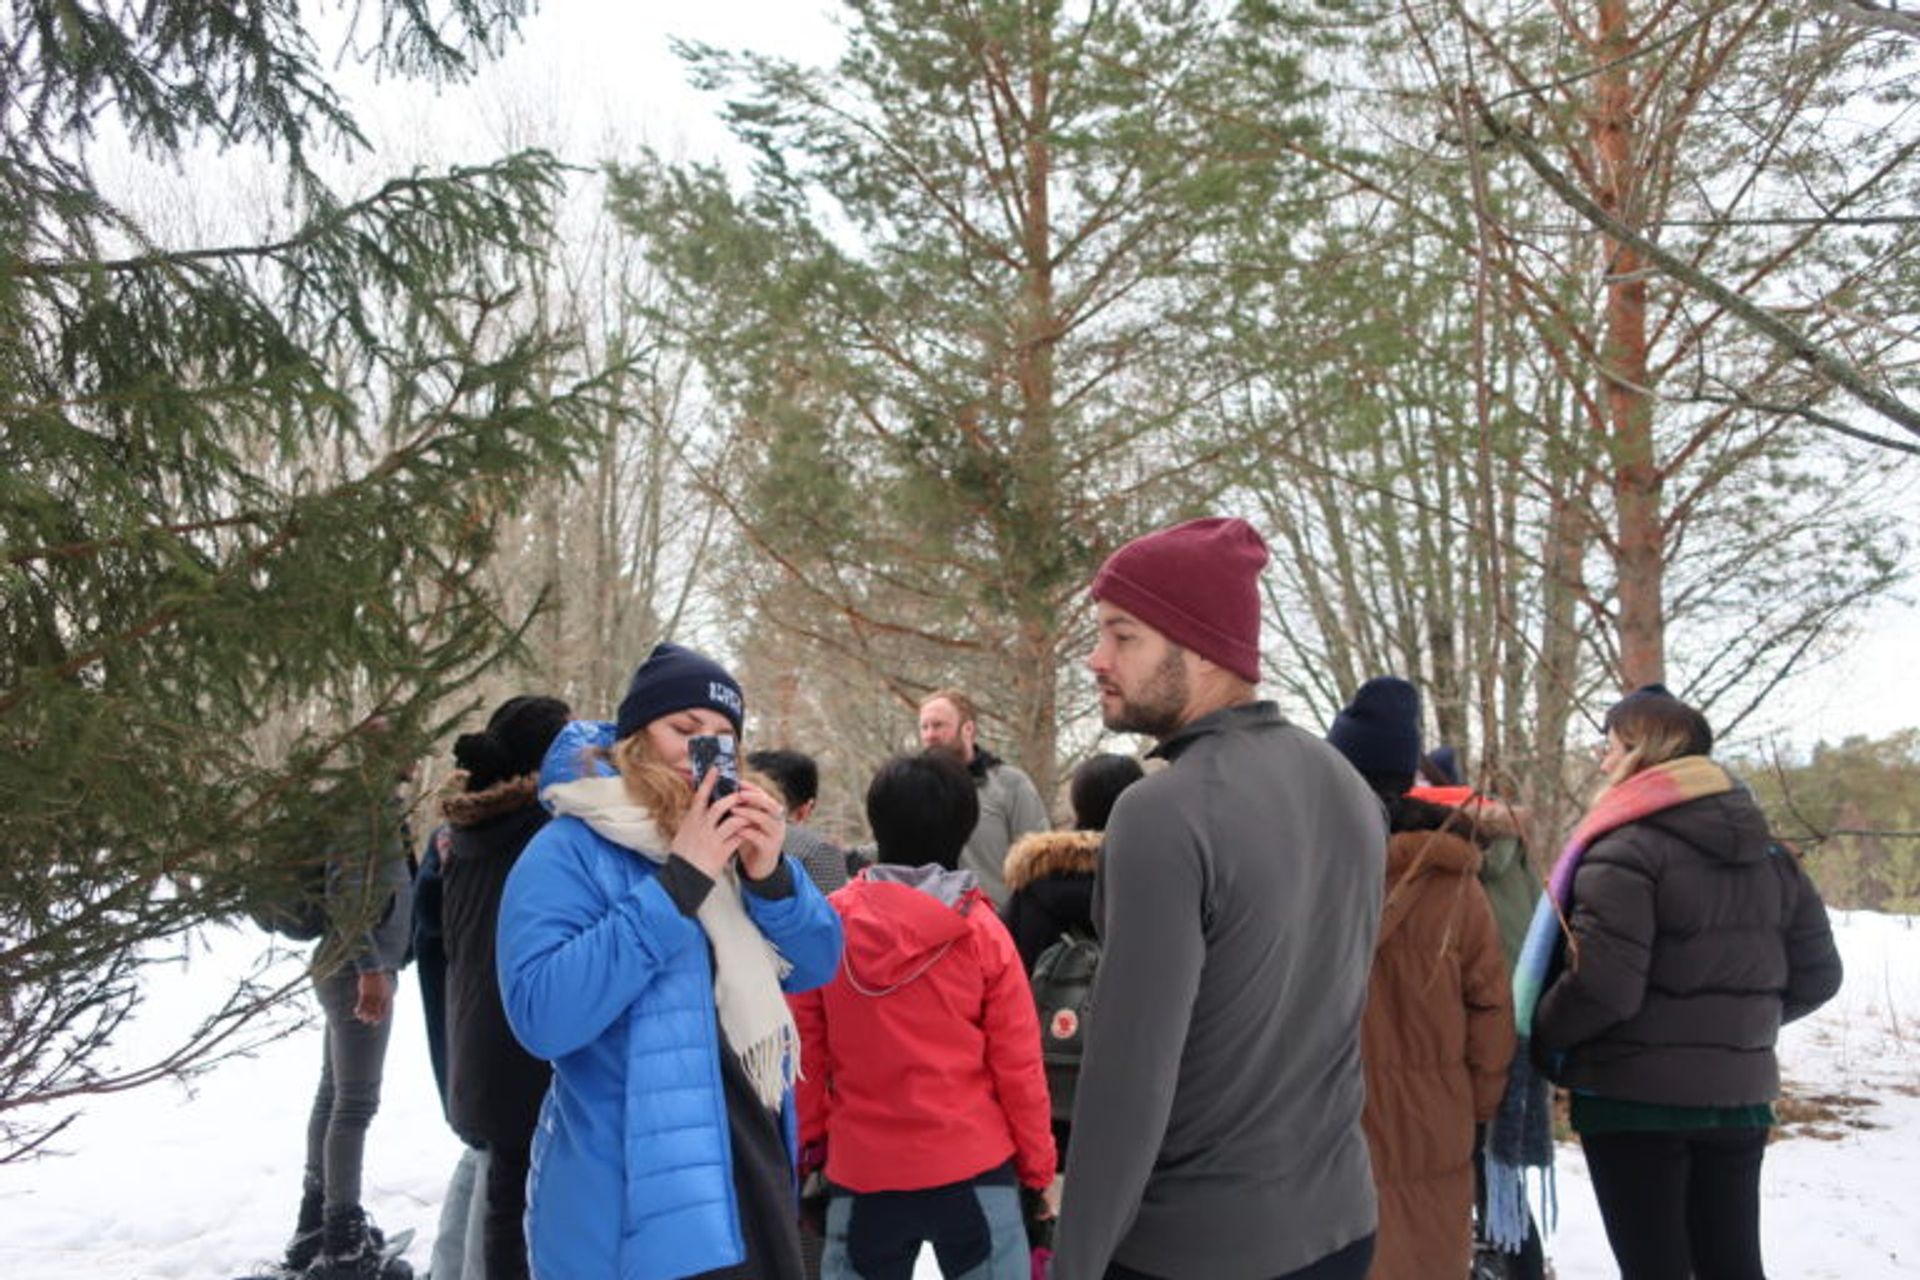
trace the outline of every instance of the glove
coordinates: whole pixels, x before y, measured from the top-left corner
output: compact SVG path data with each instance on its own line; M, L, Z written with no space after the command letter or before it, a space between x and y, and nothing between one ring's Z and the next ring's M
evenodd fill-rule
M800 1187L798 1207L798 1216L803 1236L820 1240L826 1239L830 1189L823 1172L817 1169L804 1177Z
M826 1221L830 1190L824 1171L827 1152L827 1141L823 1138L802 1145L798 1154L797 1171L799 1182L799 1221L804 1235L824 1240L826 1233Z
M1020 1201L1023 1224L1025 1228L1030 1249L1038 1253L1044 1250L1050 1257L1053 1241L1055 1219L1043 1192L1039 1189L1022 1186L1020 1190Z

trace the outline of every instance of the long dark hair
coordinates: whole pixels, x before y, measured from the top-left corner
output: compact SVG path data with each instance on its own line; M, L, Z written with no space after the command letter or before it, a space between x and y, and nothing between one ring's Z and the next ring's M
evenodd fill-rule
M1073 771L1069 792L1076 830L1104 831L1115 803L1125 789L1144 775L1143 767L1134 757L1105 753L1090 757Z

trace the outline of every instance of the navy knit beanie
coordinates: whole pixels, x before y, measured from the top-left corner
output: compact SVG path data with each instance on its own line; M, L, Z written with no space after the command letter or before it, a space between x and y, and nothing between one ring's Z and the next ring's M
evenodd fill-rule
M737 738L741 733L744 717L744 700L739 684L722 666L700 653L671 643L660 643L634 673L618 712L616 738L624 740L663 715L691 708L709 708L727 717Z
M1325 738L1361 773L1369 776L1410 777L1417 771L1421 749L1419 696L1414 686L1402 678L1383 676L1369 679L1356 691L1348 705L1337 714Z
M1655 682L1640 686L1622 697L1606 712L1606 719L1609 723L1616 713L1643 700L1657 698L1678 701L1675 695L1662 683Z

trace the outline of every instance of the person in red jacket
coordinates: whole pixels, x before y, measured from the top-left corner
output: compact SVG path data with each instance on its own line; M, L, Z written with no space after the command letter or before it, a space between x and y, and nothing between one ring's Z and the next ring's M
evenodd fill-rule
M977 792L964 767L944 753L932 752L887 761L870 782L866 803L879 861L829 899L843 919L846 944L840 971L831 983L792 1001L804 1045L798 1097L804 1167L822 1142L829 1188L823 1280L909 1280L923 1244L931 1244L945 1277L1027 1280L1031 1270L1020 1190L1042 1197L1056 1174L1056 1158L1037 1018L1028 982L1013 941L971 872L954 869L977 818Z

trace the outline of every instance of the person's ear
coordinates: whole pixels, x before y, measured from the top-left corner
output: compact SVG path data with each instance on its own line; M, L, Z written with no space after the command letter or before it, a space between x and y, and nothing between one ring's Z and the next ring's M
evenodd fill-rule
M814 810L817 804L817 799L810 799L796 806L790 811L790 819L795 822L805 822Z

